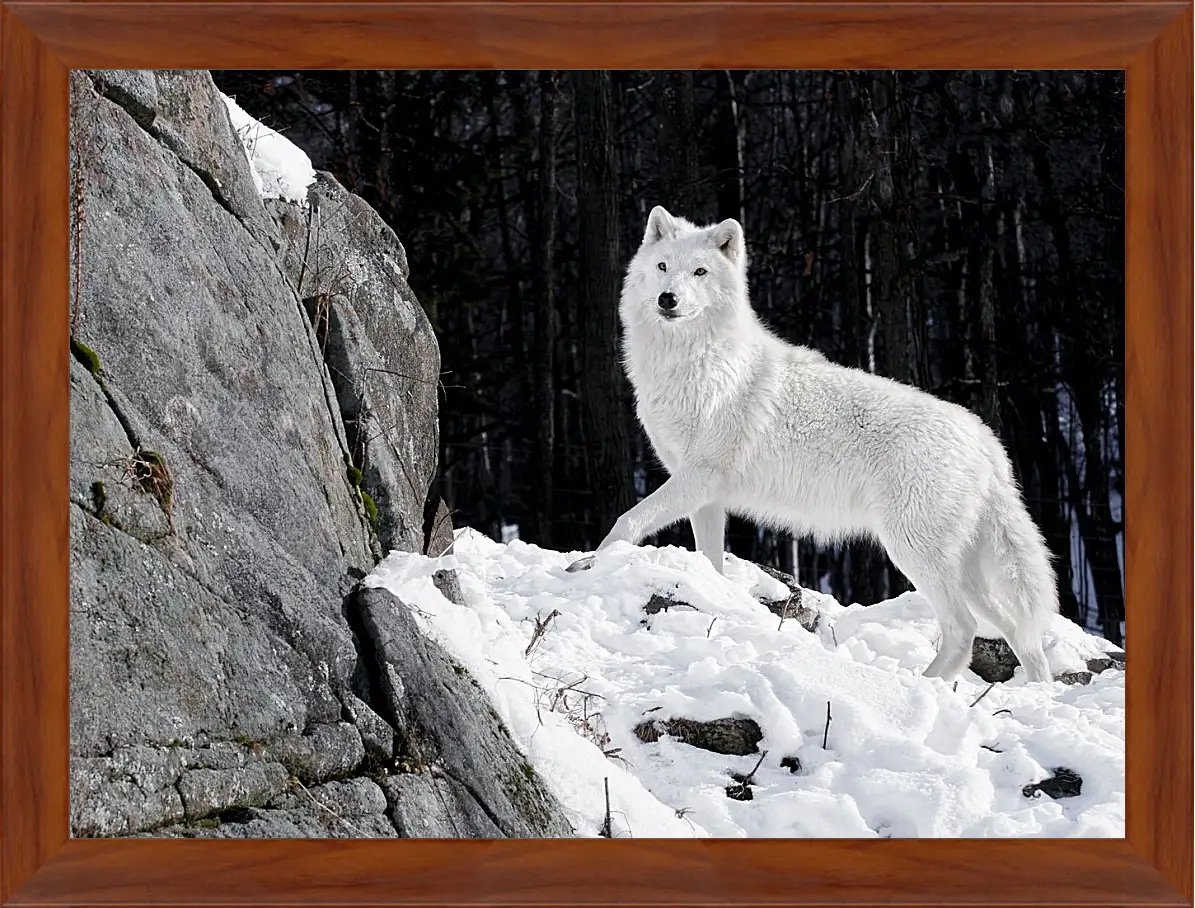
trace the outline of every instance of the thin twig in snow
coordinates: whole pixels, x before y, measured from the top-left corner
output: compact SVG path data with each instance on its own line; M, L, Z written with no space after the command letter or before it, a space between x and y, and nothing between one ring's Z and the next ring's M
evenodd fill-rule
M689 826L696 837L696 831L697 831L692 821L688 819L688 814L692 812L692 808L684 807L682 808L677 808L675 811L677 818L684 820Z
M969 705L973 707L985 697L990 690L994 687L996 682L991 682L987 688Z
M778 631L782 629L784 620L788 617L789 609L793 596L794 595L790 592L782 608L780 616L780 621L778 625Z
M602 826L599 832L599 837L612 838L612 826L611 809L609 791L609 781L607 776L604 780L605 792L605 818Z
M621 817L626 825L627 836L634 839L633 831L629 822L629 819L624 811L613 811L611 816L616 815Z
M544 725L539 703L540 697L544 690L526 680L509 676L499 676L497 680L502 681L504 680L515 681L526 684L537 692L533 702L533 706L536 712L538 722L536 732Z
M546 630L552 620L561 614L557 609L553 609L551 613L545 618L541 619L537 617L536 624L532 637L525 651L525 657L528 657Z
M757 762L749 774L744 778L742 780L741 784L745 786L750 784L755 774L761 765L768 752L766 749L761 754Z

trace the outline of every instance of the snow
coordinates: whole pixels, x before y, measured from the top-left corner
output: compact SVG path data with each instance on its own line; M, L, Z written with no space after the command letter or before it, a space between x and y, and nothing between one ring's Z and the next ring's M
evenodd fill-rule
M259 122L241 108L231 97L221 94L229 113L232 124L241 142L250 165L254 182L262 199L280 199L301 204L306 204L307 189L315 180L315 171L307 154L279 133Z
M614 837L787 837L1124 836L1124 671L1109 669L1086 685L1028 684L1019 669L1011 681L990 686L968 671L956 685L919 675L933 656L938 629L927 602L914 592L871 606L842 606L826 595L807 590L802 601L821 612L816 634L774 615L754 597L781 598L788 590L753 565L728 555L725 578L703 557L683 549L613 545L585 572L564 571L581 553L558 553L515 540L502 545L468 529L458 531L454 554L437 559L393 551L364 582L389 589L489 693L500 716L583 836L596 836L605 818L604 779L609 782ZM702 721L731 716L753 717L762 728L765 757L753 779L750 802L727 797L730 773L749 774L760 755L729 756L708 752L667 737L645 744L631 730L646 719L687 718ZM1079 670L1108 644L1059 617L1050 625L1046 645L1052 671ZM1061 765L1082 777L1082 793L1073 798L1025 797L1024 786L1047 778ZM454 605L431 582L435 570L457 568L466 604ZM647 615L642 608L654 592L694 605ZM786 755L800 759L799 773L779 766Z

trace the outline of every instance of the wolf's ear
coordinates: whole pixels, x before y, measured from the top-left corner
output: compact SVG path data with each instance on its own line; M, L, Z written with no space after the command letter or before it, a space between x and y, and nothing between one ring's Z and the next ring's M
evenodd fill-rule
M732 262L737 264L743 261L745 250L745 242L743 230L738 221L734 219L726 219L720 223L713 229L712 238L714 245Z
M679 225L669 212L661 206L655 206L650 212L643 241L643 245L649 245L677 235Z

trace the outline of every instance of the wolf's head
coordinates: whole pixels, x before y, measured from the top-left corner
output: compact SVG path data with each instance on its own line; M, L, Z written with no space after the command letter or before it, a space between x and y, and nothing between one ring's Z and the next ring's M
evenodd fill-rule
M681 324L700 320L716 319L746 306L746 255L743 229L736 220L728 219L709 227L699 227L656 206L650 213L641 246L630 263L624 283L620 308L624 323L635 326Z

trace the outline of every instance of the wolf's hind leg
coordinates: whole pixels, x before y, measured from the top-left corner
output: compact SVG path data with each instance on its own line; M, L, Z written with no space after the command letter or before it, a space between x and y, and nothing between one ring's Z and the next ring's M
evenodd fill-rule
M881 534L881 541L891 560L912 583L915 589L928 601L939 623L941 634L938 652L922 675L953 680L970 664L978 623L971 605L974 582L975 566L966 542L944 536L935 539L927 538L895 520L890 531Z
M689 518L693 531L697 550L706 556L720 575L724 572L724 537L726 514L725 509L715 501L695 511Z
M1035 682L1045 682L1053 679L1044 650L1041 631L1037 628L1018 625L1013 616L989 593L976 598L974 605L976 613L993 625L1005 638L1026 673L1027 680Z
M960 590L949 585L940 584L926 585L917 584L917 588L929 601L941 627L941 642L937 654L922 674L927 677L938 677L952 681L970 664L977 622Z

